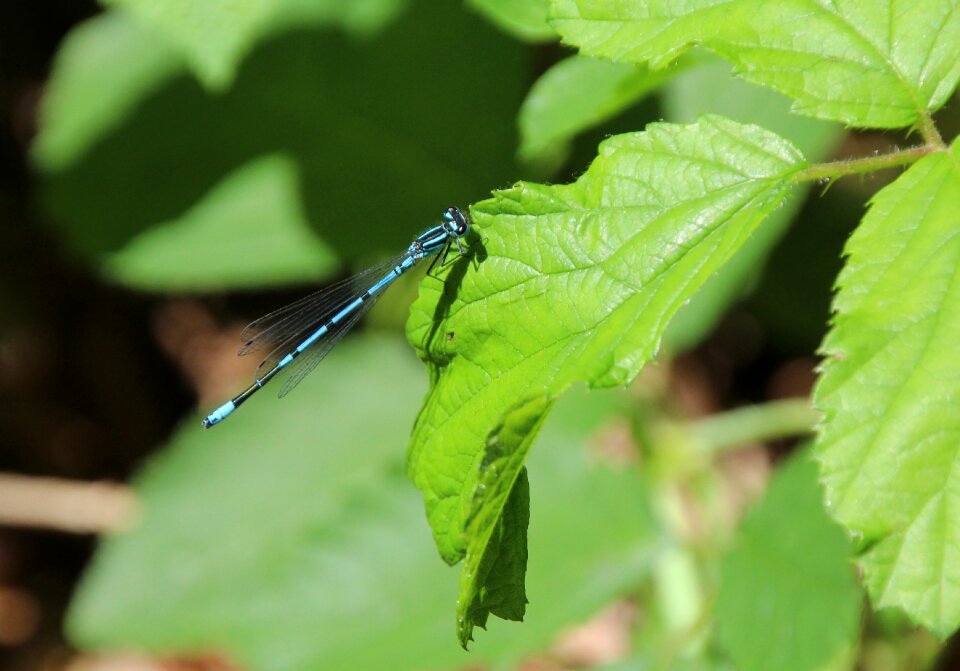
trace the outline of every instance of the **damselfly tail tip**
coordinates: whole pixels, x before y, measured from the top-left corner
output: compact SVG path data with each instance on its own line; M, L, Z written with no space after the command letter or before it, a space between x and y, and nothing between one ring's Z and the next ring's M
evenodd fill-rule
M207 415L201 422L202 426L206 429L221 422L236 408L237 404L236 400L229 401L213 412Z

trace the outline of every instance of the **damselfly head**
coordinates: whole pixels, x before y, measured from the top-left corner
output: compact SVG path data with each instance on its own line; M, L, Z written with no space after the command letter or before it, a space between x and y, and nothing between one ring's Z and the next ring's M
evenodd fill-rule
M456 207L448 207L444 213L443 217L449 231L458 237L462 237L467 234L469 227L469 222L466 216Z

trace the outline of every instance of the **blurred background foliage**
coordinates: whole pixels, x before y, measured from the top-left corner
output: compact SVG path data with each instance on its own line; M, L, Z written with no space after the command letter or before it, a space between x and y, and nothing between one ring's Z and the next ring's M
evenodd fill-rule
M582 59L557 44L542 0L208 0L183 19L186 1L113 0L96 3L8 3L0 8L0 399L0 469L17 475L131 482L135 510L124 519L133 531L110 536L93 557L93 536L0 526L0 665L12 669L204 668L297 669L620 668L869 669L917 668L934 661L938 644L894 613L864 616L846 538L824 514L813 466L789 438L810 424L796 405L767 405L790 431L751 431L735 407L808 395L843 243L884 174L840 183L825 193L797 194L672 323L661 359L628 391L571 394L548 424L530 458L532 499L526 623L493 622L469 655L458 648L453 634L456 573L436 557L417 492L403 477L404 447L427 382L401 332L419 278L404 277L359 330L288 400L256 399L226 429L203 433L198 412L247 384L253 363L233 356L244 322L401 248L449 204L465 206L520 178L565 182L586 170L600 139L662 118L685 123L708 111L759 124L789 138L813 161L886 149L906 139L892 134L847 134L838 126L791 115L787 99L731 78L727 66L699 53L660 73ZM960 116L948 105L938 122L956 128ZM42 511L50 502L39 480L38 498L26 501ZM933 663L951 669L953 645Z

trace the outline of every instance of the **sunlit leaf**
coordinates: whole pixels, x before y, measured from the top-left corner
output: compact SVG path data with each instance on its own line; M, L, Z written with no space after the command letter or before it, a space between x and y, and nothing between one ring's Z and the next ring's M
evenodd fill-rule
M529 512L529 486L523 464L534 437L546 415L549 400L541 397L521 405L507 413L504 423L491 432L480 466L481 473L474 497L466 516L466 532L468 544L461 576L461 585L457 611L458 619L458 637L464 648L471 639L474 625L485 627L488 614L511 620L522 620L527 602L524 585L527 557L527 528Z
M912 125L926 112L941 107L953 91L960 76L960 8L954 0L921 0L907 4L889 0L868 3L815 0L693 0L685 3L666 0L552 0L552 23L565 41L580 48L584 55L662 67L694 44L702 44L730 61L744 78L784 93L795 100L795 111L856 126L899 127Z
M960 431L960 357L956 356L960 327L960 286L956 281L960 258L960 238L957 234L957 214L960 210L960 151L955 144L951 151L925 157L874 197L869 211L846 246L847 263L839 278L833 328L821 348L826 357L814 401L826 414L817 448L830 509L840 521L856 534L861 552L859 560L871 598L877 607L895 606L903 609L916 621L945 636L960 625L960 541L957 460Z
M449 562L460 560L476 534L489 535L489 529L471 529L469 540L464 536L467 507L478 507L474 495L482 475L480 465L490 432L503 422L508 410L526 399L558 396L575 382L586 381L595 387L627 384L656 352L664 327L680 306L741 246L770 211L778 207L803 159L795 148L770 132L715 117L706 117L694 125L653 124L644 132L613 137L601 145L598 158L575 184L556 186L522 183L472 207L475 233L469 255L448 267L444 282L428 277L408 323L408 337L431 369L432 386L414 429L408 464L410 476L424 492L428 515L441 555ZM500 434L500 450L508 455L530 437L520 431ZM487 484L487 492L502 491Z
M666 82L661 94L664 116L670 121L687 123L706 113L718 113L743 123L753 123L776 133L793 143L810 162L828 159L843 136L843 128L838 124L791 114L789 99L774 92L731 76L729 64L719 61L704 61L679 73ZM793 221L809 190L808 186L798 186L723 268L680 310L670 325L664 337L664 345L676 352L692 348L708 335L732 303L749 291L763 270L766 259Z

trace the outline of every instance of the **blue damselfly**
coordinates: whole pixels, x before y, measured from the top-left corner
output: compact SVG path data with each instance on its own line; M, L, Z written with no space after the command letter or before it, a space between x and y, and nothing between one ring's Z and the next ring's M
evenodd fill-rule
M249 324L241 335L243 343L238 355L269 351L257 367L254 383L241 393L206 416L201 422L205 429L219 423L281 371L290 369L278 393L281 398L291 391L318 364L393 282L424 258L437 255L433 263L444 259L454 243L463 254L462 240L469 232L469 221L456 206L444 211L442 222L419 235L401 255L277 310Z

